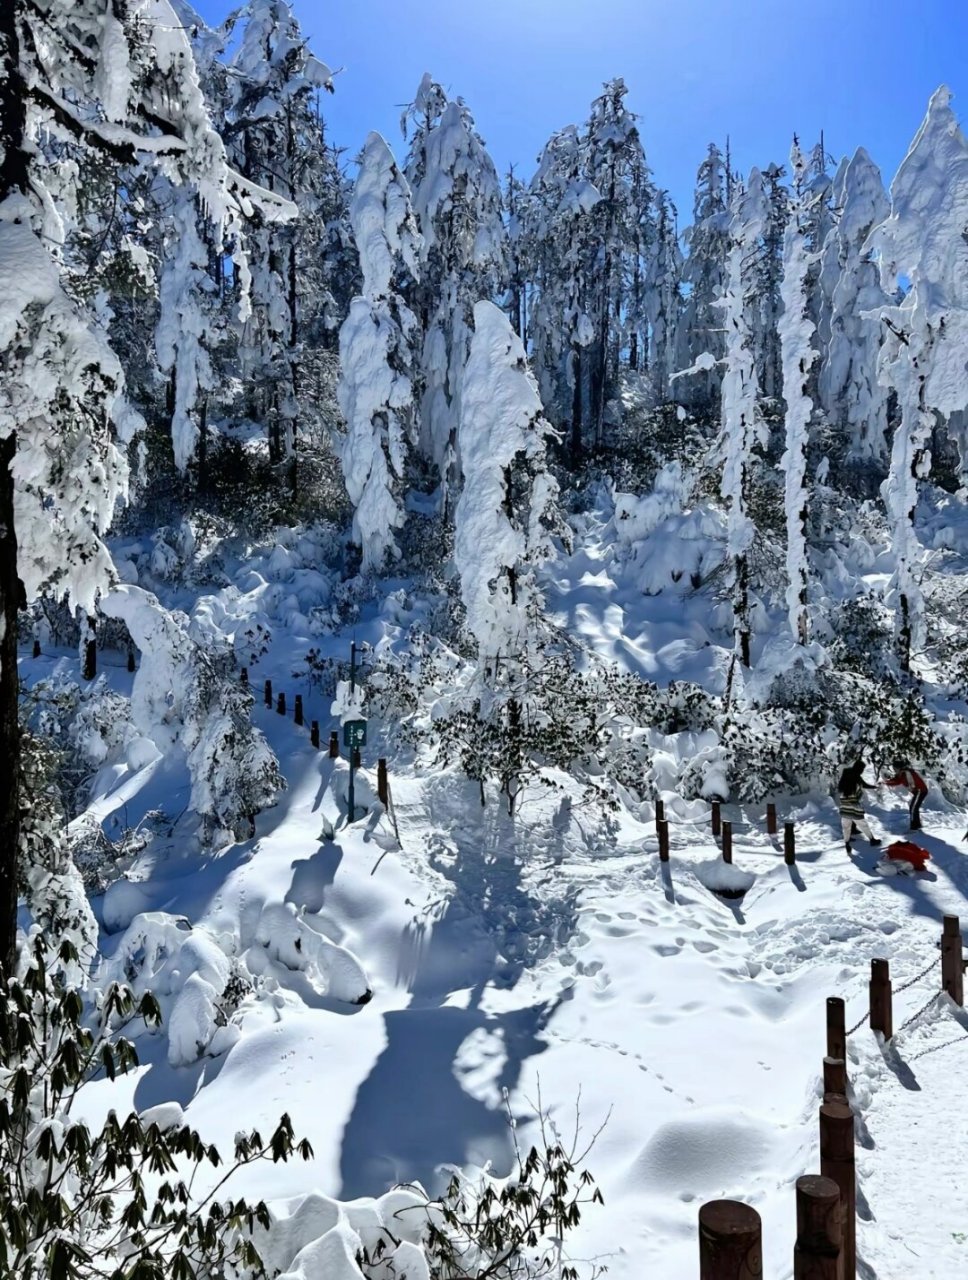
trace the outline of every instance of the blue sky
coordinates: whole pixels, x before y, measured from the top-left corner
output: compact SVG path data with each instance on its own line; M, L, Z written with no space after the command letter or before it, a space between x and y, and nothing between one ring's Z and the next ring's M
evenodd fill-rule
M324 107L332 139L354 157L370 128L383 133L398 156L405 151L398 124L402 104L410 100L425 69L467 103L500 171L512 163L526 177L544 141L554 129L583 120L604 79L624 76L656 182L670 191L680 210L680 226L690 221L694 174L709 141L731 139L735 167L786 162L793 131L810 146L824 129L826 146L838 157L865 145L889 182L923 116L929 96L941 82L950 85L959 119L968 124L968 4L959 0L638 0L301 0L293 5L316 53L333 67L345 67ZM203 17L217 19L234 4L201 0Z

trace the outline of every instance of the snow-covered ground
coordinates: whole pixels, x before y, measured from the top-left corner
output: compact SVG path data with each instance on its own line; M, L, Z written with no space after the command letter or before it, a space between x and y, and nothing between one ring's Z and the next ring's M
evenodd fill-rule
M129 1077L88 1087L88 1113L178 1101L205 1136L227 1151L239 1127L269 1128L284 1110L315 1149L312 1163L257 1167L240 1176L237 1190L276 1199L315 1191L344 1200L377 1195L397 1181L440 1187L442 1164L509 1166L512 1140L503 1099L506 1090L520 1143L532 1138L538 1102L564 1136L603 1128L587 1160L606 1202L589 1208L568 1243L574 1257L606 1263L615 1279L692 1280L698 1273L696 1218L702 1201L728 1195L752 1202L764 1218L764 1275L791 1277L796 1177L819 1169L817 1128L826 996L845 996L849 1027L865 1013L870 959L889 958L896 988L936 959L943 913L968 914L964 815L929 801L922 842L933 857L928 875L876 876L873 849L846 856L831 800L818 796L780 814L797 821L797 866L788 869L758 810L723 809L734 821L734 864L755 878L744 900L724 902L703 885L718 856L705 805L668 798L672 861L660 865L650 808L606 822L590 808L546 791L525 794L513 821L457 775L415 768L372 726L357 797L370 806L366 818L346 824L346 766L310 746L308 732L258 702L253 714L277 753L289 786L277 808L258 816L256 838L215 853L199 853L188 838L188 774L175 758L110 767L99 779L94 809L109 831L161 806L174 820L97 905L105 928L102 949L123 972L122 955L160 987L167 1026L139 1043L143 1065ZM885 1049L865 1026L849 1037L850 1073L858 1113L859 1247L865 1278L903 1280L968 1274L968 1237L958 1176L968 1134L959 1085L968 1064L968 1019L941 996L938 966L895 999L895 1026L928 1005ZM717 688L723 654L709 640L700 603L628 591L610 553L589 545L561 566L549 602L563 624L588 647L654 679L692 678ZM330 702L291 674L314 639L295 622L277 627L270 651L250 668L251 682L302 696L328 738ZM215 1027L211 1005L235 958L258 980L225 1027ZM373 795L379 754L388 754L399 841ZM884 836L907 831L901 797L885 791L872 817ZM374 604L355 630L358 640L376 641L389 625ZM44 658L22 664L31 680L72 658ZM323 649L346 656L347 634L323 641ZM165 940L165 950L146 962L147 937Z

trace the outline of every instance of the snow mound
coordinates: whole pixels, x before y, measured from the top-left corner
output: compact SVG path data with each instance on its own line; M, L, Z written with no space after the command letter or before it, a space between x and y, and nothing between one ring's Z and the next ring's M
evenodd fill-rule
M692 868L697 879L708 889L714 892L731 892L744 893L750 889L755 882L756 876L720 859L700 863Z
M711 1197L736 1188L736 1183L768 1161L772 1143L771 1130L751 1117L735 1114L715 1116L707 1111L700 1117L669 1122L659 1126L634 1163L631 1174L634 1184L643 1190L678 1198L684 1195Z
M260 956L260 948L273 960L292 970L304 972L319 993L347 1003L364 1003L370 999L371 990L362 964L349 950L330 941L321 931L322 926L299 914L291 903L267 905L263 910L255 936L258 947L251 948L246 957L251 970L258 973L264 966L264 954Z

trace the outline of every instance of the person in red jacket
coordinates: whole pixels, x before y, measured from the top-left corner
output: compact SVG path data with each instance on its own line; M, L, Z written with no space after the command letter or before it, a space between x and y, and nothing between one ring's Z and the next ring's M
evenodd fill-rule
M921 830L920 810L928 791L927 785L922 777L908 764L904 760L896 759L891 763L895 771L895 776L884 781L886 786L903 786L909 788L911 794L909 802L910 824L910 830Z

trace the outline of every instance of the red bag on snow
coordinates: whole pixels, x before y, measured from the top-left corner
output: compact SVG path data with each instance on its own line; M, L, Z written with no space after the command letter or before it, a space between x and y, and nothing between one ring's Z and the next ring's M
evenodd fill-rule
M922 871L926 869L925 865L931 856L929 852L909 841L899 841L891 844L885 851L885 857L893 861L900 861L910 863L916 871Z

